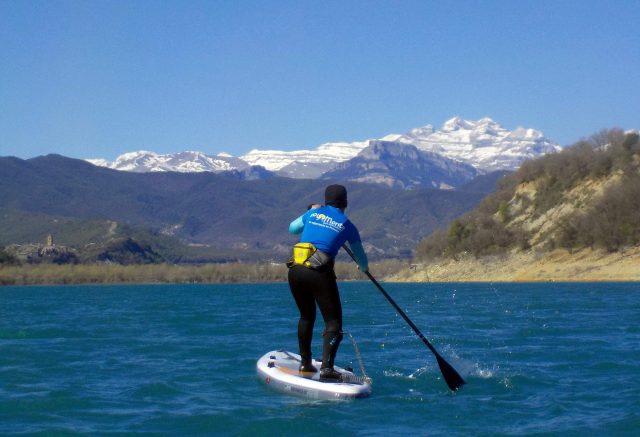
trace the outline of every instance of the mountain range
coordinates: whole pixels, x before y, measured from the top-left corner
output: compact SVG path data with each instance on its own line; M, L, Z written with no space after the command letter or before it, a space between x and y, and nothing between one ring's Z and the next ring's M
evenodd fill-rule
M299 179L329 179L336 178L347 181L358 181L384 184L392 187L407 188L425 187L448 188L460 186L478 175L501 170L514 171L526 160L536 158L545 154L559 151L560 147L535 129L519 128L509 131L490 118L471 121L456 117L448 120L439 130L430 125L413 129L404 134L390 134L382 138L348 143L344 142L326 143L309 150L288 151L255 149L240 157L234 157L225 153L214 155L193 151L162 155L147 151L130 152L122 155L112 162L101 159L89 159L91 163L117 170L142 173L151 172L219 172L235 171L247 179L269 178L275 175Z
M59 244L79 246L94 243L100 233L104 239L114 230L129 227L148 230L167 246L166 238L190 247L205 247L217 254L235 252L238 260L251 254L262 253L260 259L282 260L286 257L295 238L287 232L288 224L306 210L308 204L322 202L324 188L332 180L294 179L275 176L268 179L246 180L235 171L186 173L170 172L141 173L118 171L93 165L84 161L56 155L48 155L26 160L10 157L0 157L0 245L31 243L44 240L49 232ZM504 174L497 172L480 176L460 189L446 190L417 187L411 190L401 190L378 184L352 182L348 184L350 204L347 213L360 230L367 252L372 258L409 256L417 242L434 230L474 207L488 192L494 189L496 180ZM79 237L86 233L87 237L84 241ZM180 261L176 256L171 261Z
M309 151L254 150L238 158L227 154L210 155L195 151L163 155L145 151L126 153L113 162L101 160L79 160L57 155L47 155L26 160L10 157L0 158L0 245L34 243L54 232L57 243L78 247L109 243L114 238L125 238L126 246L132 246L126 239L138 234L146 247L170 262L206 262L237 259L281 259L287 256L293 238L285 231L289 222L303 212L307 204L322 202L324 186L335 182L348 183L350 202L349 215L360 229L367 252L372 258L409 257L417 241L474 207L487 194L495 189L496 181L524 161L560 150L539 131L520 128L510 132L487 117L473 122L454 117L437 130L430 126L414 129L403 135L388 135L382 138L350 143L325 143Z

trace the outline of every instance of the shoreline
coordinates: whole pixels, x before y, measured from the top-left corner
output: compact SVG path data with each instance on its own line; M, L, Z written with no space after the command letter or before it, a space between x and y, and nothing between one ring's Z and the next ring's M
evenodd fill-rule
M640 247L634 247L618 252L610 253L605 251L588 249L572 252L560 248L549 252L519 252L503 255L487 256L478 258L468 255L453 259L441 259L413 266L387 278L387 282L538 282L640 282Z
M480 283L557 282L640 282L640 246L613 253L585 249L571 253L560 249L549 252L521 252L477 258L468 255L454 259L439 259L428 263L412 264L408 268L406 262L390 261L372 263L371 268L372 275L381 282L392 283L431 283L476 282ZM230 264L183 265L152 264L144 265L54 265L48 264L13 266L0 266L0 286L45 285L174 284L192 284L287 283L287 268L282 264L259 263L251 264L234 263ZM368 281L367 277L358 271L352 263L336 263L336 272L339 282Z

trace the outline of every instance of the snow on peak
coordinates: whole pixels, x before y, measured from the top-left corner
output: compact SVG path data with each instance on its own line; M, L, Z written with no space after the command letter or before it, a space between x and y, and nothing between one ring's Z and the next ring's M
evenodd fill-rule
M421 137L426 136L431 134L435 131L434 127L430 124L425 126L417 128L411 129L407 134L407 136L416 138L417 137Z
M346 161L354 157L363 149L368 146L369 141L348 143L344 142L328 143L322 144L311 150L283 151L254 149L239 158L252 165L260 165L271 171L281 171L288 166L295 164L301 164L317 166L327 166L327 169L338 163Z
M158 154L154 152L146 151L138 151L136 152L131 152L120 155L115 161L111 162L103 160L89 160L95 165L99 165L117 170L136 172L163 172L167 171L182 172L218 172L234 170L243 170L249 167L243 160L229 156L211 156L199 151L186 151L173 154Z
M431 131L425 130L423 135L416 135L415 129L403 135L395 136L395 141L405 142L416 146L421 150L438 153L448 158L467 163L473 166L481 172L488 172L498 170L516 170L524 160L536 158L544 154L559 151L560 147L545 137L543 133L534 129L519 127L513 131L508 130L490 118L485 117L475 121L464 120L459 117L454 117L444 123L440 130Z
M143 150L138 150L140 151L135 151L126 153L119 156L118 159L135 159L139 157L148 156L146 155L153 156L158 156L155 152Z
M487 172L497 170L513 170L519 167L524 160L538 157L543 154L558 151L559 147L546 138L542 133L534 129L517 128L513 131L509 131L489 117L484 117L476 121L465 120L460 117L455 117L446 121L438 131L430 124L413 129L404 134L389 134L378 140L411 144L424 151L440 154L445 157L471 165L481 172ZM261 165L270 170L294 177L301 166L314 166L316 173L321 169L327 171L339 164L353 158L375 139L360 142L346 143L339 142L323 144L312 150L285 151L265 150L252 150L240 158L253 165ZM304 177L310 177L308 171Z
M474 124L461 118L457 116L449 120L444 123L441 130L445 132L453 132L462 129L472 129L474 126Z
M96 166L103 167L108 167L109 163L109 161L99 158L101 159L86 159L84 160Z
M446 121L439 130L430 124L412 129L404 134L390 134L379 139L351 142L331 142L322 144L313 149L290 151L253 149L238 159L224 152L210 156L196 150L164 155L144 150L122 154L112 163L96 159L88 161L114 169L138 172L163 171L195 172L208 171L244 170L250 166L258 165L284 176L314 178L355 157L373 141L386 141L410 144L423 151L440 154L444 157L471 165L480 172L488 172L496 170L513 170L519 167L524 160L536 158L544 154L559 151L560 147L545 137L543 133L531 128L518 127L511 132L487 116L473 122L457 116Z

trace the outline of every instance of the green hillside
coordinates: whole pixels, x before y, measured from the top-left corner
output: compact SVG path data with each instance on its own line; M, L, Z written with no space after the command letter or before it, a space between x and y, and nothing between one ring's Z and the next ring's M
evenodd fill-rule
M2 208L0 212L0 245L32 243L45 243L49 235L55 236L55 243L70 246L81 246L90 242L99 243L116 234L117 223L107 220L84 220L61 216L55 216L46 214L7 209Z
M46 243L48 236L52 237L54 246L68 248L77 256L78 262L88 263L109 261L124 264L141 264L156 262L199 264L242 260L253 261L259 260L264 257L260 252L216 247L204 245L188 245L172 237L156 233L148 229L124 224L109 220L89 220L12 210L0 209L0 247L5 246L5 254L15 250L14 245L28 245L37 250Z
M503 179L498 190L483 200L475 210L453 221L447 229L436 231L418 245L416 254L418 259L428 259L440 257L455 257L460 254L486 255L502 253L513 250L548 250L558 247L569 249L598 248L614 251L640 244L640 141L637 133L626 134L618 129L601 132L562 151L524 164L516 173Z

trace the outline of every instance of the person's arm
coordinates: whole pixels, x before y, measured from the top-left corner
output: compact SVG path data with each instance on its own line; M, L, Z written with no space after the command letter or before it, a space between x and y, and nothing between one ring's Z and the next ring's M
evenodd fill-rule
M360 271L364 272L368 271L368 260L363 248L361 241L357 241L353 243L349 242L349 245L355 257L356 262Z
M297 234L301 233L304 227L303 214L289 224L289 233L293 234Z

